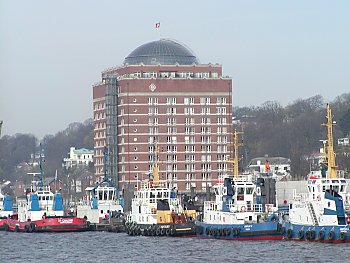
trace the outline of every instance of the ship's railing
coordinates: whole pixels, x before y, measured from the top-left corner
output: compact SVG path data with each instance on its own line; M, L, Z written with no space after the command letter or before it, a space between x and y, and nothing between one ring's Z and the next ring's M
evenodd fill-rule
M237 211L240 212L253 212L262 213L263 211L263 205L261 204L254 204L240 205L238 206L232 203L231 202L228 206L231 212L233 208L237 208Z
M151 188L155 186L160 187L168 188L168 184L169 182L164 180L160 181L159 180L156 186L155 183L151 180L146 180L141 182L141 188L146 189Z
M204 210L208 210L215 211L217 210L217 203L214 201L205 201L204 204Z
M295 188L294 190L293 188L293 200L300 201L307 201L308 199L308 193L297 193Z

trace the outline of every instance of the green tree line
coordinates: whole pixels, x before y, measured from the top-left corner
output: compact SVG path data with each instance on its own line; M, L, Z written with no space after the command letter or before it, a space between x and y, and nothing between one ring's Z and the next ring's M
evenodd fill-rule
M324 145L319 141L327 139L327 130L321 124L326 122L326 103L322 96L318 95L307 99L299 99L284 107L280 103L273 101L266 102L260 106L244 107L238 107L234 108L233 113L237 121L236 127L239 131L243 131L244 146L242 148L240 153L243 161L243 165L247 165L250 159L257 157L271 156L278 157L285 157L291 159L291 166L292 174L296 179L305 177L308 173L310 169L310 164L307 158L311 153L316 152ZM334 120L336 124L333 129L334 140L338 169L350 171L350 147L339 147L337 144L337 139L350 136L350 93L339 95L330 103Z
M61 131L54 135L47 135L41 140L44 157L43 167L45 176L54 177L56 169L61 174L62 168L62 162L63 158L67 157L71 147L93 149L93 128L92 119L89 119L82 123L71 123L65 130ZM28 183L32 178L25 175L28 172L39 172L39 166L25 169L18 168L19 163L31 163L31 155L39 154L39 139L31 134L16 134L12 136L3 136L0 140L0 181L5 180L9 180L13 181L18 180L23 180Z
M234 125L239 131L243 131L243 145L240 149L242 158L242 166L247 165L252 158L267 156L279 156L291 159L292 167L292 175L296 178L303 178L308 172L310 167L306 158L313 152L317 152L322 145L321 140L327 137L325 128L320 125L326 121L325 102L321 95L305 99L299 99L285 106L275 101L268 101L259 106L237 107L233 108L233 115L238 122ZM44 150L45 158L44 169L47 176L54 176L56 170L62 174L62 161L68 154L70 147L93 149L93 127L92 120L88 119L83 123L72 123L64 130L54 135L46 135L41 142ZM0 140L0 180L17 180L22 179L31 180L24 174L28 173L16 167L22 162L30 162L30 155L39 152L39 140L32 134L17 134L12 136L3 136ZM334 137L337 156L337 164L339 169L350 171L350 147L338 147L336 139L350 136L350 92L339 96L330 102L334 120L338 123L334 128ZM39 168L35 167L31 170L37 172Z

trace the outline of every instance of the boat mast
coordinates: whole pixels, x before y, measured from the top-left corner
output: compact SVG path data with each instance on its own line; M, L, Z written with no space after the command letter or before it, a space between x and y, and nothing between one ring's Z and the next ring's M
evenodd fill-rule
M104 157L104 179L102 180L107 181L107 153L108 155L107 147L104 147L104 153L103 151Z
M154 146L154 158L153 162L154 160L153 167L153 175L154 185L158 185L159 181L159 174L158 157L158 147L157 142Z
M233 174L235 178L238 178L239 176L239 162L238 151L238 147L242 145L242 144L238 142L238 136L240 133L241 132L237 132L236 128L233 134L233 139L234 157L232 161L232 159L227 161L227 162L232 163L233 167Z
M40 142L40 186L39 190L41 190L42 192L43 188L43 175L42 160L42 145Z
M327 114L326 119L327 117L327 123L322 125L327 126L327 152L327 164L328 168L327 172L327 176L332 179L337 177L337 174L335 160L335 155L333 147L333 134L332 127L335 125L332 120L332 115L330 107L330 106L327 102Z

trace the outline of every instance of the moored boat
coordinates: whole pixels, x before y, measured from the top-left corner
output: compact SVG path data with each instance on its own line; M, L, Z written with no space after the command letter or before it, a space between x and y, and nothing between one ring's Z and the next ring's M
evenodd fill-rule
M86 197L78 203L76 213L77 211L77 217L86 219L89 223L90 227L90 230L103 230L115 232L119 232L124 231L124 225L125 221L124 217L123 200L119 196L119 192L117 187L110 180L107 175L106 163L107 159L107 151L105 148L104 155L104 180L95 184L97 185L88 187L85 189L86 193Z
M131 213L127 216L126 228L127 234L132 235L159 236L190 236L195 234L194 229L194 220L196 216L196 211L184 209L175 191L171 186L169 182L159 180L158 155L158 151L157 146L154 146L153 174L151 174L149 179L145 180L141 183L141 187L137 191L132 201Z
M40 155L40 180L38 181L32 180L31 190L26 195L25 199L17 202L18 210L16 217L11 218L7 218L7 230L14 232L45 232L82 231L87 230L88 226L85 219L70 217L66 217L64 214L62 193L52 193L49 186L43 186L42 173L42 159Z
M286 231L286 240L313 241L336 243L350 242L350 219L345 213L344 202L347 192L347 183L345 179L341 174L337 172L333 147L333 136L332 127L333 125L331 109L329 104L327 104L327 123L323 125L327 126L327 147L325 144L325 160L321 168L321 172L312 174L308 178L307 186L308 194L298 194L294 193L294 197L289 206L289 219L284 224Z
M196 222L196 232L198 237L205 238L225 239L236 240L283 240L283 229L280 220L282 219L277 214L275 186L275 180L271 178L256 177L252 174L238 175L238 132L235 130L234 137L235 156L232 162L234 166L234 176L225 175L214 187L215 195L215 201L205 201L202 215Z
M0 190L0 230L7 230L8 226L7 221L13 214L12 197L9 195L5 195L1 193L1 187Z

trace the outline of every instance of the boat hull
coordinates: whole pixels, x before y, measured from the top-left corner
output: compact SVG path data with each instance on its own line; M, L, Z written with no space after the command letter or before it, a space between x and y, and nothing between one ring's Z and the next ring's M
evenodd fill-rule
M7 218L0 218L0 230L6 230L4 231L8 230L8 223Z
M302 241L313 242L336 243L350 243L350 225L342 225L330 226L332 225L324 226L312 226L296 224L293 224L289 222L284 223L285 233L285 240Z
M157 224L153 225L149 224L137 224L133 223L129 224L126 225L126 233L129 235L133 235L156 236L172 236L176 237L185 236L194 236L195 234L195 226L194 222L185 222L187 223L171 224Z
M88 224L85 220L80 218L62 217L51 217L53 218L48 218L40 220L24 222L20 222L17 220L8 219L8 230L11 232L29 232L27 233L36 232L73 232L84 231L88 230Z
M277 222L272 221L248 224L212 224L196 221L196 235L201 238L223 239L228 240L283 240L284 236L284 230L282 227L282 225Z

